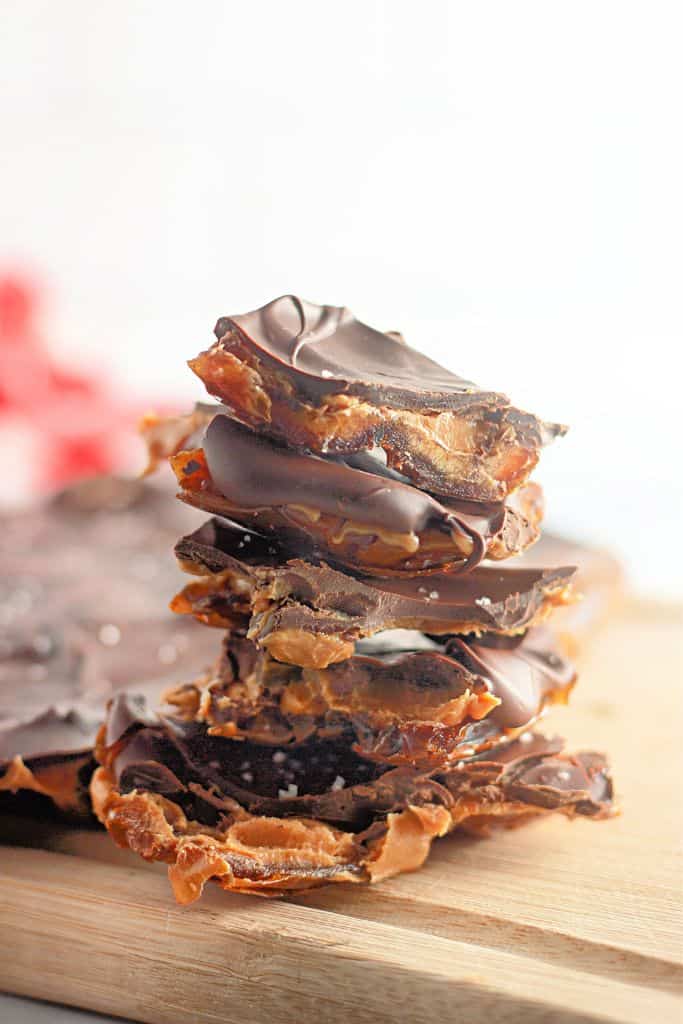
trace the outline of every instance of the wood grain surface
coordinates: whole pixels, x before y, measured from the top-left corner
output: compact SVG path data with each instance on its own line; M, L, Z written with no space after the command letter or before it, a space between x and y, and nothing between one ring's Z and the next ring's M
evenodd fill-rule
M680 609L630 605L604 629L584 664L571 709L555 711L546 724L569 738L570 744L610 751L624 814L612 822L548 820L483 841L455 836L438 842L425 870L368 889L337 886L287 900L269 901L223 893L208 886L202 902L183 909L173 903L163 867L147 865L114 847L104 834L34 829L6 821L0 851L0 920L6 948L0 963L0 989L71 1004L155 1024L230 1022L429 1022L601 1021L664 1024L683 1020L682 829L681 782L683 775L683 662Z

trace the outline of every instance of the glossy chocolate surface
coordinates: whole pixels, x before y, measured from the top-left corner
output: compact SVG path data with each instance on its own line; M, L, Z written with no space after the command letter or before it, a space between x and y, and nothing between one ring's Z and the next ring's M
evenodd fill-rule
M219 342L229 331L236 331L242 340L262 357L273 361L282 370L296 377L296 386L300 393L315 401L323 394L342 391L370 398L404 402L407 407L481 404L495 408L509 403L504 395L482 391L473 383L449 371L409 346L395 333L380 332L357 320L348 308L313 304L293 295L285 295L252 312L218 319L214 332Z
M474 526L459 518L457 508L448 509L426 493L397 479L358 469L341 459L335 460L300 454L260 436L225 416L214 417L206 430L203 447L211 477L221 494L237 506L248 508L285 505L300 505L346 519L401 533L420 533L431 522L440 524L448 531L456 529L473 537L477 536ZM483 521L501 519L502 507L496 504L493 508L483 507L479 518Z

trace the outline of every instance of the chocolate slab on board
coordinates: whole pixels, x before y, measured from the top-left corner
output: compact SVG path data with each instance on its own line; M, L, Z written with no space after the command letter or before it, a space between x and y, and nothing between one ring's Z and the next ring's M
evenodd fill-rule
M529 728L551 703L565 703L575 680L574 667L556 652L552 634L542 626L516 638L445 638L440 642L415 631L391 630L357 644L355 655L326 669L306 669L277 662L246 638L228 634L223 655L214 674L197 683L185 685L165 697L180 718L205 724L212 735L246 739L273 748L296 748L316 737L347 736L352 750L371 761L388 764L439 765L481 752Z
M439 573L426 577L357 578L320 563L287 558L287 552L269 539L215 517L176 546L176 553L184 569L206 575L201 582L188 584L171 605L177 612L190 613L209 624L231 628L248 625L249 635L280 661L319 669L353 655L355 641L386 629L405 628L433 634L493 632L511 634L523 631L568 597L573 568L527 569L481 567L466 575Z
M511 825L552 811L601 819L613 813L611 778L603 756L592 753L563 756L559 741L529 734L486 755L438 771L379 765L356 755L342 739L317 737L291 752L209 735L204 726L166 716L150 716L143 702L124 697L114 701L96 753L102 766L93 777L90 791L96 813L117 843L151 860L165 861L177 900L187 904L199 896L206 881L213 879L226 889L270 895L341 881L370 883L422 865L434 839L458 827L481 833L492 825Z
M311 304L293 295L283 296L251 313L220 318L215 328L217 343L189 363L211 394L217 397L246 425L284 440L288 445L318 453L353 453L379 446L385 450L388 464L430 492L483 501L500 500L525 481L538 460L540 448L566 429L556 424L548 424L512 406L505 395L481 389L406 345L396 333L382 333L358 321L347 308Z
M156 700L162 691L184 679L196 677L215 660L220 645L197 626L183 625L167 609L168 596L179 580L171 545L192 517L172 500L171 491L132 481L105 477L74 486L38 508L5 513L0 518L0 548L4 572L0 585L0 807L22 808L21 801L31 789L70 815L88 813L87 783L93 768L92 747L108 698L131 685Z
M354 570L379 574L469 571L484 559L505 559L537 540L543 509L542 493L538 484L526 484L505 502L480 503L451 500L444 503L421 491L369 452L336 460L297 453L253 432L225 415L216 415L207 426L201 449L182 451L170 459L187 503L266 533L270 532L302 553L309 550Z

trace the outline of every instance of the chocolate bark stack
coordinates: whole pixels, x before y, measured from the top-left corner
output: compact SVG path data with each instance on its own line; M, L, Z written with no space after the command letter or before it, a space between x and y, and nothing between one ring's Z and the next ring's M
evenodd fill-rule
M190 364L220 405L199 405L190 416L145 424L152 462L169 455L185 502L213 516L175 547L182 568L195 577L173 601L172 608L224 631L223 653L213 672L168 694L169 709L154 714L140 698L115 698L96 753L101 764L90 789L95 810L117 841L150 859L166 861L177 899L194 900L209 878L229 889L275 894L336 881L367 882L419 867L433 839L458 827L480 833L493 824L508 825L555 810L598 818L612 813L612 785L604 758L594 753L563 755L561 742L532 731L549 704L566 702L576 676L546 621L553 607L571 601L573 567L499 566L537 540L542 516L542 491L527 480L545 443L564 432L445 370L405 344L399 334L375 332L344 310L285 296L252 313L218 320L215 344Z

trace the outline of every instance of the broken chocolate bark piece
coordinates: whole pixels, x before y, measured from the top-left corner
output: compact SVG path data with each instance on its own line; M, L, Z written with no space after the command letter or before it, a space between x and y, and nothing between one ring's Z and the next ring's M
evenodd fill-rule
M360 322L345 308L318 306L288 294L248 314L220 318L215 329L217 343L189 363L211 394L222 400L244 424L283 440L288 446L317 453L348 454L379 446L386 452L388 464L429 492L479 501L500 501L526 480L537 462L540 448L566 429L514 408L504 395L486 391L448 371L404 343L396 334L379 332Z
M388 631L358 645L356 655L326 669L303 669L277 662L245 637L227 636L223 656L214 674L195 684L187 684L166 695L177 718L206 725L209 735L248 740L264 746L294 749L318 737L348 736L352 751L378 764L436 766L479 753L529 728L551 703L565 703L576 678L573 667L555 651L552 635L544 628L507 640L445 638L440 642L419 633L402 630ZM297 764L306 754L292 753Z
M139 423L138 429L146 445L148 461L142 476L150 476L170 457L185 449L199 446L206 428L216 414L229 411L223 406L205 403L197 403L190 413L164 416L153 413L146 414Z
M425 573L447 570L468 572L485 558L503 560L537 540L543 511L542 493L537 484L527 484L505 502L482 503L449 501L446 505L416 488L367 452L349 460L324 458L294 452L222 415L216 415L206 428L202 447L181 452L170 459L182 490L180 496L190 505L234 520L263 533L273 533L299 552L311 551L354 570L378 574Z
M187 526L186 510L170 500L170 492L138 482L105 477L75 485L39 508L0 515L0 549L4 572L0 585L0 792L6 805L10 795L32 790L50 799L65 815L89 814L88 781L94 767L92 748L109 697L131 685L156 699L167 687L199 674L214 662L220 645L197 626L179 628L178 618L164 612L167 596L179 578L170 549L179 529ZM24 807L17 797L16 810Z
M573 569L569 566L551 570L480 567L467 575L442 573L426 577L356 578L320 563L287 558L287 552L271 540L215 517L175 547L182 566L188 571L207 574L201 582L188 584L171 605L179 613L189 613L210 624L233 628L240 619L250 636L279 660L304 667L323 668L354 653L354 641L386 629L405 628L433 634L460 633L519 633L543 618L552 607L568 600Z
M317 738L294 764L291 755L275 758L270 747L211 736L204 727L161 715L155 724L141 706L131 707L129 700L123 711L111 708L119 728L102 730L96 753L102 766L93 777L91 792L95 812L117 843L150 860L166 861L176 898L184 904L197 898L210 878L225 888L268 895L311 888L334 881L372 882L421 866L435 837L460 827L483 833L490 824L507 825L552 811L598 818L613 814L611 778L603 758L596 754L560 755L557 742L535 737L507 744L499 762L495 752L441 771L383 767L358 757L342 740Z
M600 548L582 544L545 531L536 544L517 559L514 565L525 568L547 568L560 564L571 564L577 566L577 570L572 582L573 588L579 599L558 609L553 618L553 627L570 657L575 657L580 654L595 634L621 606L625 592L624 569L610 552Z

